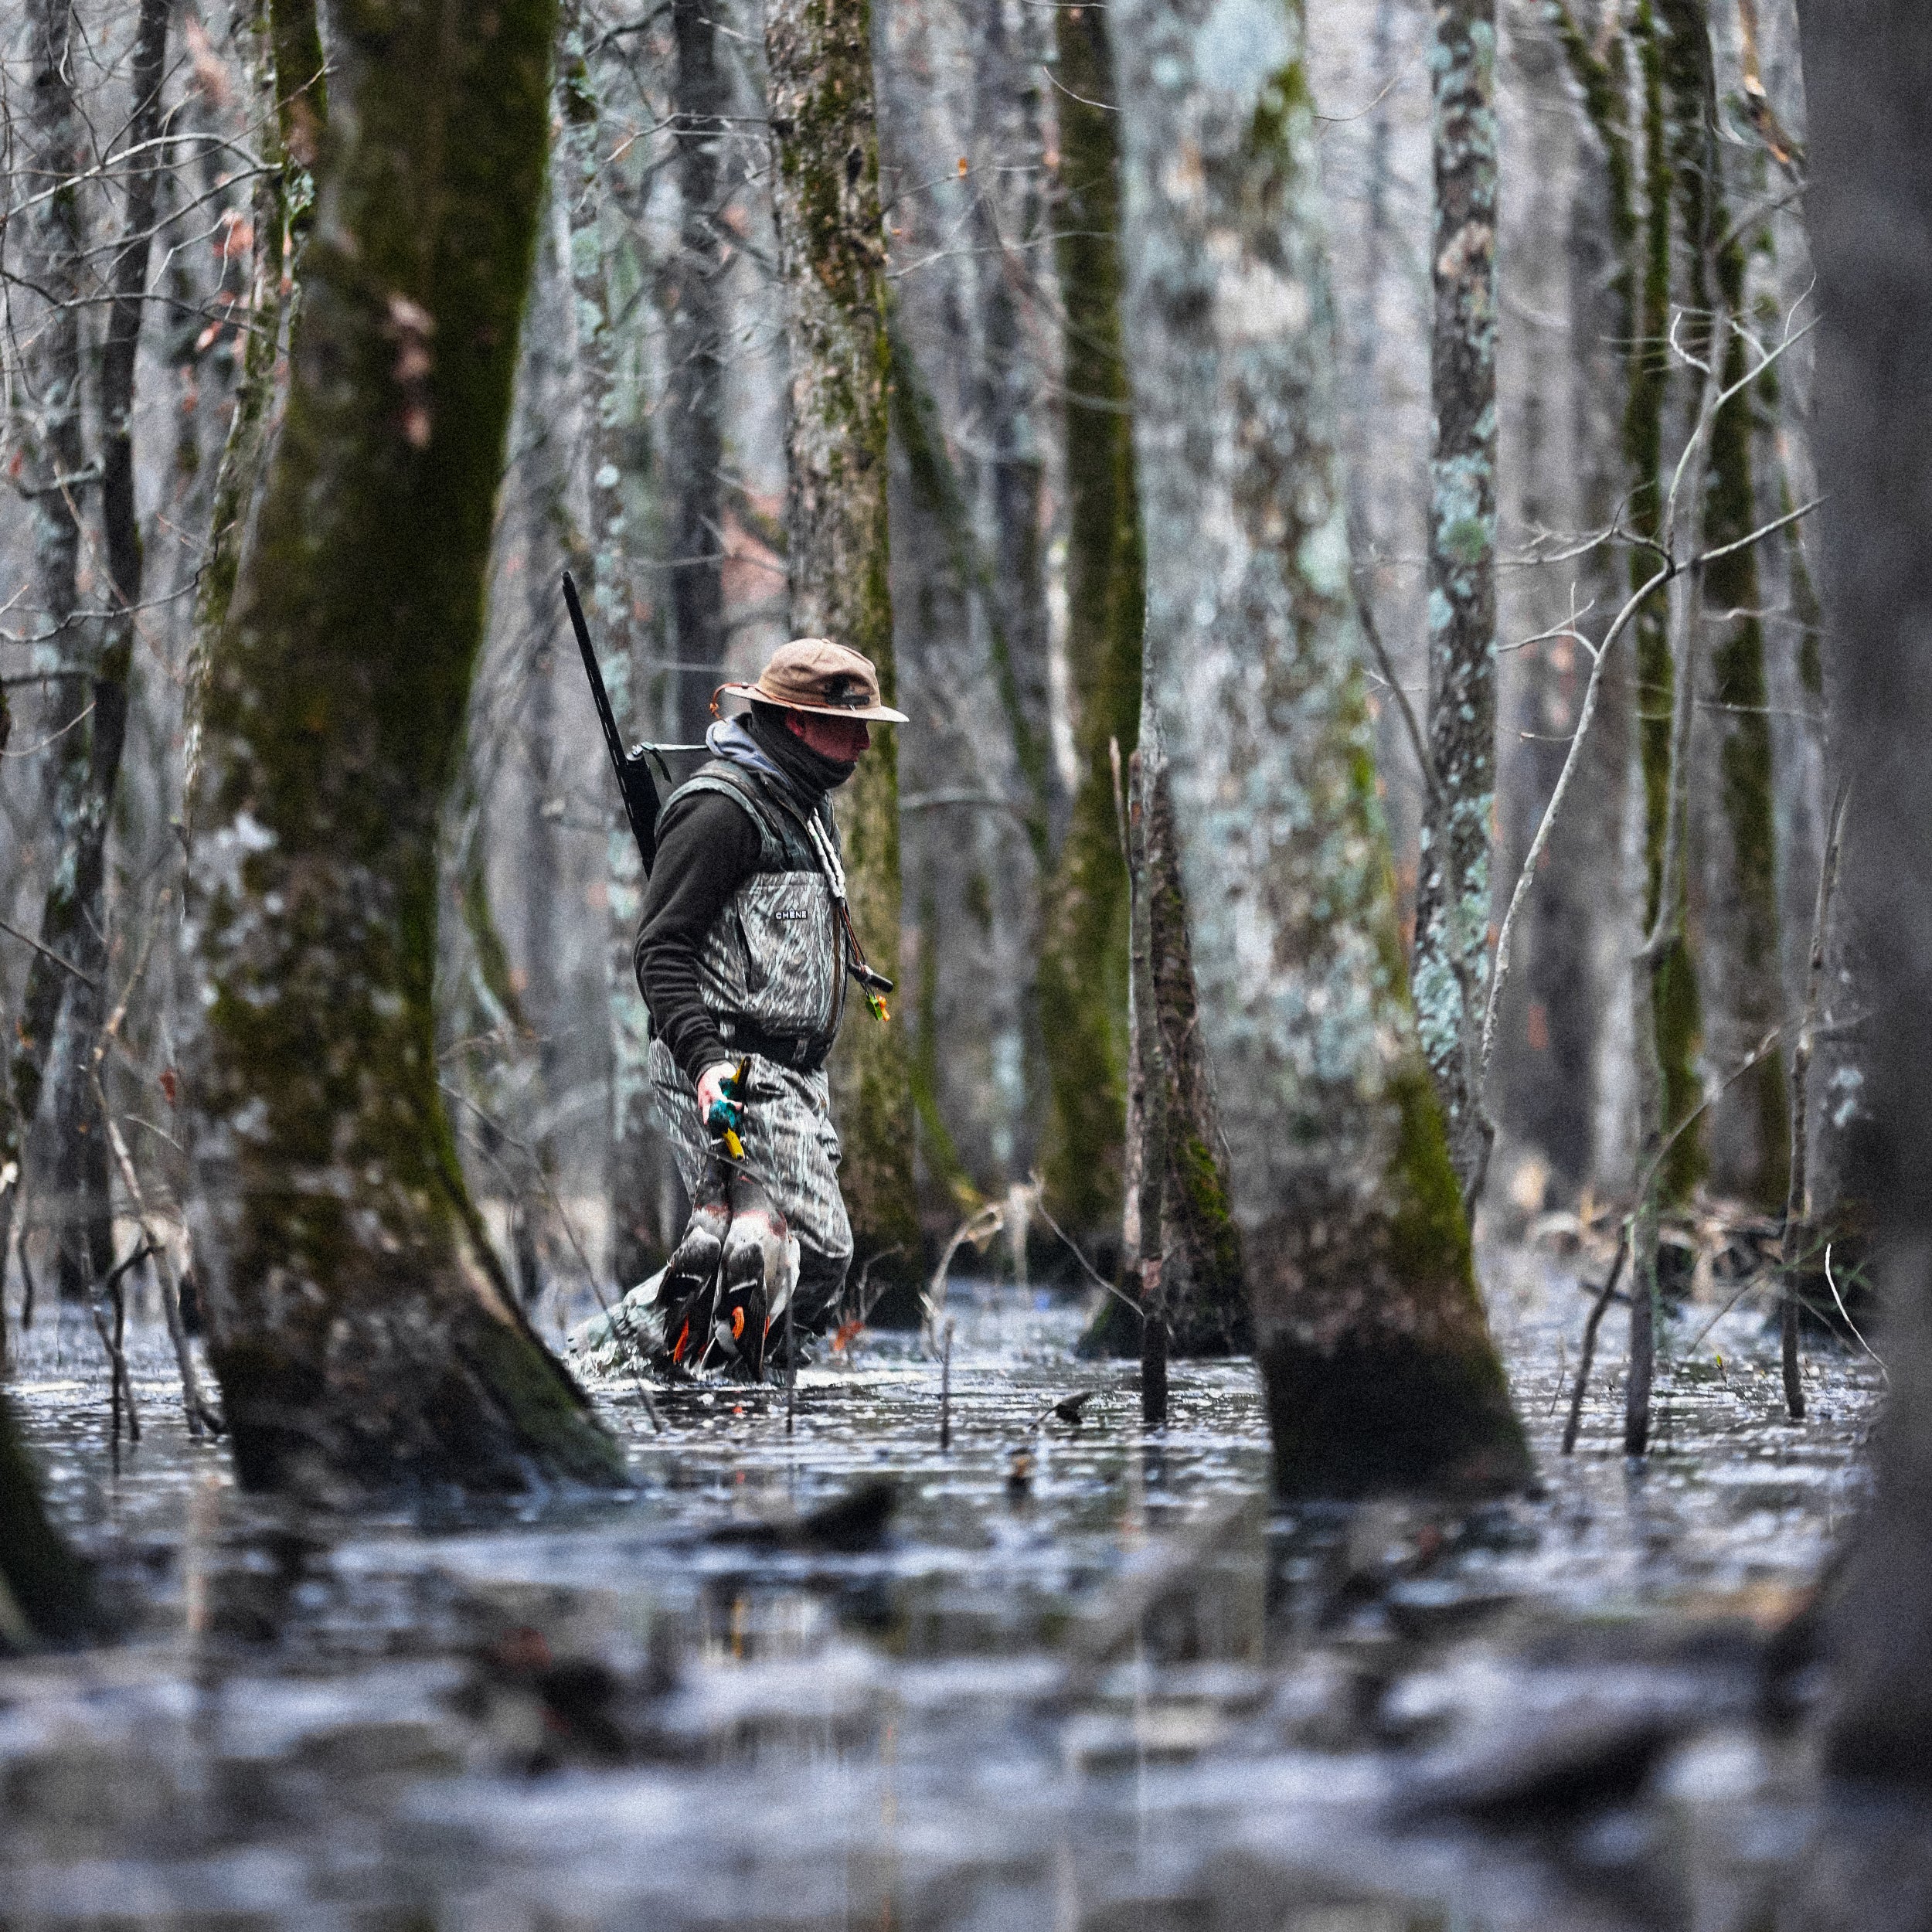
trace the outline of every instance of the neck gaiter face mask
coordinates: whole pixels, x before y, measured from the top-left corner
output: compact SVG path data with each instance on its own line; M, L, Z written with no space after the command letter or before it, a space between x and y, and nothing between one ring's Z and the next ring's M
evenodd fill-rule
M781 716L769 717L754 710L747 726L757 746L801 789L815 798L845 784L855 770L857 761L834 760L815 750L784 726Z

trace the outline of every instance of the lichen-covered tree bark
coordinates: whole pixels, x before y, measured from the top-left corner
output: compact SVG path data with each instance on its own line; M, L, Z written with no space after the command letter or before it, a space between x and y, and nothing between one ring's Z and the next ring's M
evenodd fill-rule
M97 1631L99 1621L90 1575L46 1517L37 1477L19 1439L5 1403L0 1400L0 1655L37 1641L75 1641Z
M791 628L794 634L827 635L862 651L877 667L889 702L893 689L892 622L888 580L886 336L868 0L775 0L767 12L765 40L777 164L774 183L790 361L788 536ZM913 1121L907 1058L901 1030L860 1010L847 1025L832 1064L835 1111L844 1150L841 1176L860 1260L896 1247L900 1253L875 1269L875 1280L912 1277L919 1240L912 1175ZM897 978L900 886L896 757L893 728L884 726L838 802L852 917L874 967Z
M1126 320L1147 571L1148 677L1168 763L1206 1055L1219 1096L1281 1489L1287 1493L1358 1493L1383 1488L1503 1488L1524 1478L1527 1455L1474 1281L1468 1233L1439 1109L1417 1041L1396 931L1392 863L1377 801L1331 413L1334 352L1301 5L1287 0L1223 0L1201 13L1165 0L1127 0L1114 15L1125 186Z
M1121 1211L1127 1065L1128 887L1117 823L1110 744L1125 758L1138 743L1143 597L1128 382L1121 336L1117 168L1113 75L1105 8L1056 9L1060 196L1056 255L1065 321L1067 654L1071 684L1080 700L1076 733L1080 773L1056 873L1048 895L1038 992L1051 1094L1043 1170L1055 1214L1083 1233L1102 1230Z
M1648 880L1642 930L1651 931L1668 897L1672 937L1651 961L1647 1038L1654 1043L1658 1075L1653 1107L1640 1100L1639 1165L1646 1166L1672 1127L1690 1118L1702 1095L1696 1063L1702 1034L1701 1004L1685 905L1687 875L1682 858L1667 876L1665 848L1671 791L1678 781L1670 755L1676 676L1665 600L1653 597L1634 620L1637 739L1645 804L1644 844ZM1668 344L1672 289L1672 173L1665 75L1665 39L1650 0L1637 0L1631 32L1639 97L1642 209L1634 280L1636 301L1624 430L1631 529L1652 543L1661 539L1666 481L1664 442L1671 370ZM1671 1144L1658 1179L1664 1202L1685 1201L1705 1172L1704 1138L1696 1124ZM1653 554L1638 544L1630 550L1630 588L1639 587L1654 569ZM1655 1263L1648 1243L1638 1244L1639 1273Z
M335 1495L436 1485L499 1491L560 1478L617 1480L622 1461L573 1383L524 1325L464 1184L437 1080L433 1012L439 815L454 768L481 621L484 573L543 176L554 5L400 0L378 12L346 5L332 24L332 111L284 419L250 551L207 671L190 890L204 1026L189 1063L194 1191L190 1210L211 1345L243 1481Z
M1923 429L1932 402L1932 148L1924 138L1925 81L1932 68L1932 14L1912 0L1849 0L1800 9L1808 106L1811 237L1820 285L1819 442L1834 731L1856 765L1845 843L1848 896L1857 924L1863 987L1872 1008L1865 1063L1870 1118L1863 1171L1852 1178L1876 1209L1892 1388L1878 1446L1878 1492L1865 1518L1832 1633L1832 1695L1827 1762L1840 1777L1924 1787L1932 1783L1932 770L1924 754L1932 721L1924 641L1932 624L1932 462Z
M1757 547L1750 545L1714 562L1706 572L1706 625L1718 634L1712 651L1710 726L1717 744L1720 876L1713 881L1704 921L1705 982L1732 1028L1726 1060L1748 1053L1785 1015L1779 929L1777 842L1774 802L1774 778ZM1725 190L1708 0L1662 0L1659 15L1669 36L1667 66L1674 126L1674 172L1682 236L1691 265L1692 342L1702 352L1710 332L1702 315L1714 305L1729 318L1747 320L1746 236L1738 230ZM1771 1053L1713 1110L1719 1117L1706 1141L1718 1185L1770 1213L1782 1209L1790 1181L1789 1107L1784 1055ZM1760 521L1753 466L1753 415L1765 400L1763 389L1744 389L1719 409L1713 423L1702 535L1709 548L1740 543ZM1743 337L1733 328L1716 345L1726 388L1743 380L1751 359Z
M22 459L19 478L33 519L34 595L40 623L33 670L59 679L78 651L76 622L81 510L93 479L87 466L83 416L82 325L87 286L88 220L83 180L87 133L76 91L76 63L81 32L73 0L32 0L28 15L27 49L30 80L19 166L21 187L30 198L22 264L24 278L43 295L46 307L26 344L19 386L9 398L14 408L10 433ZM84 685L77 676L52 685L46 720L51 730L69 723L85 703ZM59 760L48 760L43 801L51 804L58 781Z
M1498 213L1495 0L1436 0L1432 46L1434 198L1430 498L1429 525L1430 748L1435 781L1420 844L1413 981L1419 1036L1440 1100L1458 1179L1472 1212L1487 1162L1489 1137L1477 1071L1480 1019L1488 983L1495 750L1496 325L1495 259Z

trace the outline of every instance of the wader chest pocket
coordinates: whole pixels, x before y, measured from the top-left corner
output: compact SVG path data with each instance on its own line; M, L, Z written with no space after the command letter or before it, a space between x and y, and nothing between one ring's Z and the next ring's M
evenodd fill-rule
M744 967L745 982L748 991L754 994L763 990L769 978L769 970L760 960L750 942L742 913L734 909L733 917Z

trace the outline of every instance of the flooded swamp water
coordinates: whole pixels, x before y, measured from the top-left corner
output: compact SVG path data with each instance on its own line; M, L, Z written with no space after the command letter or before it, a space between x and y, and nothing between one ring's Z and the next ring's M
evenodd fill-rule
M1265 1423L1249 1364L1176 1364L1170 1427L1142 1433L1132 1365L1076 1361L1079 1308L986 1283L954 1288L950 1447L940 1446L940 1366L907 1338L879 1337L802 1375L790 1436L782 1392L660 1393L661 1433L628 1384L597 1391L634 1471L628 1495L442 1520L317 1519L238 1495L222 1449L187 1440L162 1338L141 1331L134 1355L144 1439L110 1457L107 1386L91 1335L22 1337L9 1394L64 1521L103 1561L134 1624L118 1647L0 1665L0 1927L297 1928L947 1928L948 1932L1430 1932L1677 1926L1718 1932L1831 1923L1829 1869L1852 1840L1818 1799L1809 1721L1821 1689L1807 1609L1818 1572L1856 1509L1881 1373L1871 1360L1818 1349L1807 1366L1812 1419L1788 1426L1761 1312L1733 1312L1665 1375L1656 1452L1639 1468L1620 1455L1621 1350L1608 1325L1575 1458L1556 1452L1587 1301L1571 1270L1540 1254L1507 1249L1487 1257L1492 1313L1539 1458L1541 1493L1468 1515L1393 1505L1270 1513ZM1932 1925L1922 1821L1887 1825L1889 1923ZM1077 1424L1051 1412L1079 1390L1094 1392ZM1713 1312L1691 1309L1675 1331L1682 1346Z

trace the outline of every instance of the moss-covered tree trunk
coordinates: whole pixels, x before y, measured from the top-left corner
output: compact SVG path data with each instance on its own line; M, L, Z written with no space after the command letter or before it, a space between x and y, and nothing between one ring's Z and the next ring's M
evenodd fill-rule
M1685 776L1675 768L1672 732L1679 683L1666 600L1653 596L1634 619L1634 764L1642 788L1643 875L1639 934L1631 949L1637 1172L1657 1176L1635 1209L1630 1379L1626 1386L1626 1444L1639 1454L1647 1442L1655 1319L1659 1301L1657 1237L1659 1205L1685 1199L1703 1175L1703 1142L1695 1124L1665 1148L1672 1127L1690 1119L1702 1094L1695 1061L1701 1033L1701 1005L1687 927L1683 839L1667 852L1672 794ZM1624 521L1652 545L1662 542L1667 484L1663 447L1670 372L1668 342L1672 287L1674 182L1667 108L1666 45L1650 0L1638 0L1628 30L1594 45L1567 8L1556 9L1559 36L1589 117L1605 148L1614 238L1628 257L1616 286L1617 314L1628 341L1621 437L1625 474ZM1627 567L1630 589L1647 582L1655 570L1655 551L1633 546Z
M765 40L776 162L774 189L790 363L788 534L791 628L794 634L826 635L863 652L876 666L889 702L894 686L887 544L887 347L869 0L774 0L767 13ZM832 1063L835 1111L844 1151L841 1176L859 1258L900 1250L874 1271L878 1280L916 1273L918 1232L912 1165L913 1117L907 1054L900 1029L861 1009L849 1019ZM896 979L900 904L896 743L884 727L838 802L852 917L874 967Z
M1015 761L1025 788L1029 832L1041 865L1065 835L1068 798L1049 747L1050 677L1043 532L1046 478L1039 413L1044 404L1037 359L1027 340L1022 247L1039 231L1043 208L1036 172L1000 158L1039 155L1048 145L1043 124L1046 25L1034 9L1012 0L995 0L976 11L972 39L971 136L975 151L1019 186L1010 198L985 191L973 196L976 352L968 395L980 450L972 466L977 501L972 516L985 558L994 672L1009 721ZM1021 1149L1032 1146L1031 1121L1019 1123Z
M1613 241L1626 259L1613 287L1614 322L1627 348L1620 438L1625 472L1623 517L1628 527L1653 544L1661 540L1665 489L1663 439L1669 383L1668 333L1672 271L1672 192L1662 46L1651 0L1639 0L1628 26L1594 39L1566 5L1554 7L1559 39L1581 94L1583 109L1604 148ZM1640 1090L1638 1165L1645 1168L1661 1142L1664 1121L1685 1119L1699 1097L1693 1060L1702 1026L1695 973L1681 920L1672 942L1651 961L1638 1022L1650 1045L1639 1045ZM1665 889L1663 845L1671 787L1671 728L1675 680L1665 601L1653 597L1634 618L1636 765L1643 790L1644 932L1654 927ZM1694 1129L1676 1141L1662 1178L1665 1198L1682 1199L1701 1177L1702 1142ZM1646 583L1655 568L1655 550L1632 546L1625 571L1631 590ZM1646 1054L1655 1060L1654 1082L1641 1070ZM1682 866L1668 886L1682 894Z
M325 65L315 0L256 0L243 28L251 92L257 111L255 136L264 163L252 187L253 262L240 376L213 493L209 547L200 576L185 702L185 791L195 789L200 757L200 699L209 656L226 621L239 570L248 515L260 485L276 400L277 372L295 290L298 246L312 223L315 189L311 171L327 110Z
M1150 1091L1158 1087L1158 1105L1148 1108L1148 1134L1142 1153L1143 1169L1157 1166L1160 1174L1158 1227L1151 1236L1143 1219L1142 1254L1158 1254L1161 1298L1172 1355L1219 1356L1249 1349L1251 1335L1239 1236L1229 1202L1223 1135L1203 1046L1170 777L1159 733L1145 723L1140 752L1142 859L1148 964L1144 984L1151 1011L1154 1052L1142 1051Z
M1819 281L1818 434L1834 735L1855 773L1845 843L1848 900L1856 923L1861 987L1872 1011L1862 1034L1868 1113L1861 1170L1849 1178L1873 1205L1886 1331L1874 1339L1890 1368L1891 1392L1877 1449L1878 1480L1832 1628L1828 1766L1845 1779L1932 1786L1932 697L1924 641L1932 627L1932 453L1924 430L1932 406L1932 145L1925 140L1925 84L1932 71L1932 13L1913 0L1850 0L1800 9L1809 119L1811 235ZM1885 1906L1841 1913L1841 1923L1881 1923L1896 1913L1896 1861L1871 1861Z
M1434 214L1429 578L1430 747L1435 781L1420 837L1413 981L1420 1039L1440 1100L1458 1181L1472 1212L1487 1165L1490 1135L1478 1077L1478 1041L1490 966L1492 822L1495 808L1496 611L1495 563L1497 445L1495 243L1498 212L1495 0L1436 0L1432 44Z
M1743 1057L1784 1017L1773 753L1757 546L1719 559L1705 572L1706 624L1718 632L1712 656L1710 726L1717 746L1720 866L1705 926L1706 982L1732 1026L1726 1059ZM1660 18L1667 31L1675 172L1684 247L1692 271L1692 343L1702 351L1710 335L1706 311L1747 319L1746 250L1725 195L1708 0L1661 0ZM1784 1054L1770 1053L1733 1092L1717 1100L1709 1145L1718 1184L1771 1214L1783 1209L1790 1179L1789 1104ZM1709 548L1740 542L1759 521L1753 461L1753 417L1764 391L1744 389L1718 410L1712 427L1702 536ZM1726 387L1742 382L1752 358L1743 336L1732 328L1716 345Z
M48 1520L42 1505L38 1478L22 1447L5 1402L0 1400L0 1654L39 1641L74 1641L95 1632L99 1622L90 1575Z
M1047 894L1038 994L1051 1094L1043 1172L1055 1214L1087 1234L1103 1230L1121 1210L1127 1060L1128 889L1117 826L1110 745L1126 757L1138 743L1144 592L1128 376L1121 335L1117 157L1106 9L1091 6L1056 9L1060 151L1056 260L1065 324L1067 658L1077 706L1078 783L1056 873Z
M379 11L347 5L332 24L332 108L286 413L253 537L207 673L190 890L205 1026L191 1058L194 1237L215 1364L244 1482L335 1494L438 1485L499 1491L556 1478L617 1479L621 1459L572 1382L522 1324L464 1184L437 1081L433 1011L438 815L454 772L482 614L484 573L543 176L554 8L549 0L400 0Z
M1651 957L1649 1004L1658 1073L1655 1107L1645 1111L1640 1098L1639 1165L1645 1168L1671 1126L1689 1119L1702 1095L1696 1063L1702 1037L1701 1000L1683 903L1687 880L1682 859L1666 876L1665 844L1672 785L1672 727L1676 678L1665 600L1652 597L1634 620L1638 756L1644 794L1645 933L1654 930L1668 895L1670 940ZM1663 442L1670 386L1669 330L1672 287L1673 182L1665 76L1665 41L1650 0L1638 0L1631 29L1641 107L1642 218L1638 240L1637 299L1623 437L1629 478L1629 527L1650 542L1661 541L1667 481ZM1706 1172L1704 1140L1696 1124L1672 1143L1658 1182L1665 1203L1685 1201ZM1647 580L1655 567L1654 552L1632 546L1628 566L1632 590ZM1640 1271L1655 1266L1655 1255L1639 1247Z
M1388 837L1378 808L1332 420L1332 333L1301 5L1287 0L1225 0L1204 19L1168 0L1128 0L1114 15L1124 163L1127 320L1142 522L1147 540L1148 676L1168 760L1206 1056L1220 1097L1280 1487L1287 1493L1356 1493L1389 1486L1500 1489L1526 1476L1528 1456L1474 1281L1468 1233L1439 1108L1418 1044L1399 942Z

